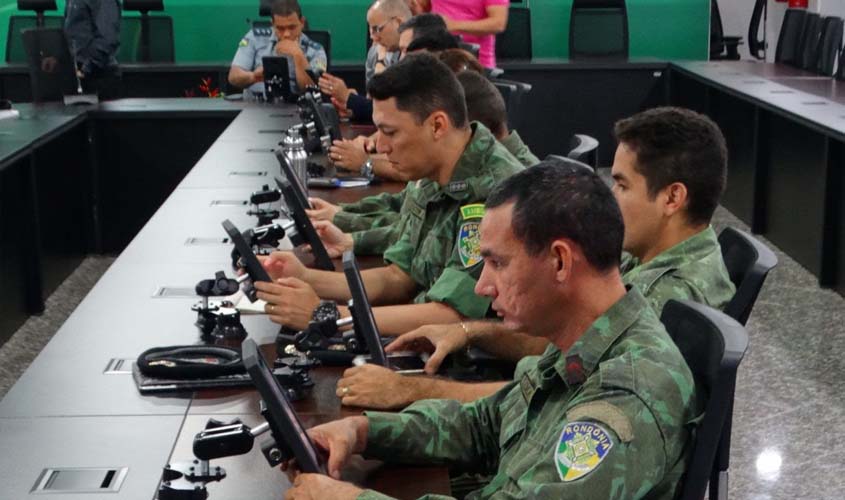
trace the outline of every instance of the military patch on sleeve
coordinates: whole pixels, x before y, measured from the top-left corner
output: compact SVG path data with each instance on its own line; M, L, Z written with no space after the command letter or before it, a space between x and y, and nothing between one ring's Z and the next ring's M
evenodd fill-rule
M485 214L485 206L482 204L472 204L468 205L465 205L460 208L462 216L464 220L473 219L481 219Z
M458 238L459 238L459 253L461 261L466 269L473 266L481 261L480 242L479 226L485 212L485 208L483 204L472 204L460 207L462 218L465 222L460 226Z
M613 447L613 443L610 433L601 426L593 422L581 421L568 422L562 432L554 451L554 461L560 477L563 482L568 482L576 480L586 475L597 468Z
M245 47L249 45L249 41L246 38L242 38L238 45L240 47Z

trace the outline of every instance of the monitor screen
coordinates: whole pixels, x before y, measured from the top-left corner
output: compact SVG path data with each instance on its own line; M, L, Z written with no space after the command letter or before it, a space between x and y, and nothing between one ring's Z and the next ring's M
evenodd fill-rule
M292 218L296 227L297 235L291 235L291 241L296 246L304 244L310 245L315 261L315 267L319 269L333 271L334 266L323 244L306 213L306 205L303 205L296 193L295 187L288 181L277 177L276 182L281 191L290 215Z
M350 250L343 253L343 268L352 298L352 312L356 334L363 338L370 352L371 358L374 364L387 367L388 365L387 359L373 315L372 311L354 253Z
M287 100L291 99L292 94L289 67L289 62L287 56L264 56L262 60L264 75L265 95L268 100L276 99L277 98Z
M268 282L272 282L272 280L255 255L252 249L236 226L228 219L222 222L223 227L234 244L241 258L242 263L251 278L254 282L261 281Z
M307 192L303 184L307 179L300 179L293 167L290 160L281 148L274 151L286 179L292 184L296 195L303 207L311 208L310 202L308 201Z
M245 339L242 344L242 357L246 370L254 384L266 406L267 411L264 415L270 427L273 438L279 445L292 453L300 470L306 473L326 473L325 469L315 448L286 395L260 353L257 344L251 339Z

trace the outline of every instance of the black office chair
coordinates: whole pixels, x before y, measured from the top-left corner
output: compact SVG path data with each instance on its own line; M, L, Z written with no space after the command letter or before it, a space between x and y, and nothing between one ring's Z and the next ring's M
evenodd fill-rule
M458 47L459 48L466 51L470 53L478 60L480 53L480 45L478 44L465 42L460 36L456 36L456 39Z
M525 123L524 103L526 102L528 94L532 88L530 84L522 82L495 78L490 80L499 90L504 98L508 115L508 125L510 129L517 129Z
M627 59L629 52L629 43L628 20L625 0L573 0L569 28L569 47L571 59Z
M122 63L135 62L175 62L175 50L173 22L171 16L150 16L149 11L164 11L163 0L123 0L123 11L140 11L140 17L121 16L121 43L117 57L118 61Z
M508 21L505 31L497 35L495 44L497 61L518 60L530 60L533 54L532 49L531 21L530 10L526 7L515 7L513 6L509 8Z
M327 68L331 66L331 36L330 31L324 30L304 30L303 33L314 41L322 45L326 53L327 61Z
M765 38L765 26L763 26L763 22L766 17L767 11L767 0L755 0L748 32L748 43L749 53L756 59L762 60L766 58L766 54L767 44Z
M775 63L797 64L801 55L800 50L805 20L807 12L803 9L787 9L783 21L779 35L776 48L775 59Z
M748 344L748 337L744 327L728 316L707 306L690 301L669 300L664 307L661 320L684 357L694 376L697 390L706 400L704 417L697 430L693 452L682 487L681 500L702 500L709 483L710 499L727 499L728 461L722 464L718 458L729 451L731 413L733 401L737 369L745 354Z
M63 28L64 18L60 16L45 16L45 11L58 9L54 0L18 0L17 4L18 10L30 10L35 11L35 15L14 15L9 17L9 21L6 42L5 62L10 63L25 63L27 58L23 43L22 33L24 30L41 27L54 28Z
M729 315L741 324L745 325L758 295L768 274L778 263L777 257L769 248L752 236L746 233L727 226L717 237L721 248L722 256L732 282L736 288L736 293L724 310L725 314Z
M837 56L843 40L843 19L833 16L825 17L822 24L822 32L819 43L817 64L815 69L817 73L827 76L833 76Z
M803 69L815 71L818 61L818 51L822 27L822 19L817 13L808 13L805 17L805 22L799 49L799 58L796 65Z
M598 165L598 153L599 141L591 136L583 134L574 134L570 140L570 150L567 155L568 158L590 165L594 170Z
M742 44L742 38L738 36L724 36L723 27L717 0L711 0L710 37L710 60L739 60L738 46Z

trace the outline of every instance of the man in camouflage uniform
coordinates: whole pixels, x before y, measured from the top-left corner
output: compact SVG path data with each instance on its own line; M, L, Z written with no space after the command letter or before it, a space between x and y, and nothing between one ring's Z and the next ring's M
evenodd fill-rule
M407 192L416 188L416 183L412 182L401 192L393 194L384 193L365 198L356 203L342 204L330 220L338 230L316 220L315 225L323 240L324 244L333 256L340 256L346 250L354 250L356 255L381 254L399 237L397 221ZM487 78L473 71L463 71L456 74L464 91L469 120L483 124L510 153L526 167L538 164L539 160L522 141L517 132L508 130L506 106L501 94ZM329 204L322 202L320 210L311 210L308 215L320 218L329 211Z
M395 335L424 324L456 321L462 317L481 318L487 313L490 300L472 293L482 267L477 241L477 231L487 196L497 183L523 168L483 125L469 126L461 87L454 75L444 64L428 54L412 55L373 78L367 90L375 102L374 119L379 130L377 146L408 180L419 181L417 188L407 194L398 223L399 239L384 253L385 267L363 271L362 275L371 301L375 304L404 304L374 308L374 315L382 334ZM294 328L304 328L318 305L329 307L318 299L349 300L350 294L343 273L306 269L291 252L276 252L265 260L265 267L276 282L255 284L272 320ZM339 314L348 314L344 307Z
M453 400L429 400L417 402L399 414L371 412L309 429L314 444L328 451L328 475L299 474L285 498L386 499L385 495L335 480L352 452L391 463L448 465L453 470L493 474L491 481L465 498L476 500L489 498L540 499L675 498L693 446L692 428L702 411L692 376L681 354L638 289L624 286L618 269L623 233L621 215L610 191L593 172L548 160L503 182L489 198L481 230L485 266L475 291L493 298L493 307L510 327L547 340L550 344L536 365L495 394L464 406ZM449 497L426 495L431 500Z
M327 67L327 56L323 47L302 33L306 21L297 0L275 0L271 7L272 33L268 36L257 34L255 29L249 31L240 42L231 66L228 78L229 83L238 88L245 89L245 94L264 96L264 73L262 58L266 56L287 56L292 91L296 92L315 83L305 71L324 72Z
M655 108L616 123L615 132L619 143L612 168L613 188L625 222L624 253L621 268L623 282L638 288L658 314L669 299L690 299L722 310L734 295L735 289L729 278L715 233L709 223L725 185L727 162L724 138L716 125L706 117L692 111L675 108ZM440 379L419 378L409 381L374 364L349 369L338 383L338 394L345 404L376 408L400 408L416 400L437 397L469 401L491 394L503 386L504 382L466 383ZM463 351L470 344L504 359L516 361L543 353L548 345L544 340L515 333L499 322L475 321L450 325L430 325L401 336L387 350L436 348L425 369L433 375L447 354ZM516 373L521 373L526 362L522 360Z

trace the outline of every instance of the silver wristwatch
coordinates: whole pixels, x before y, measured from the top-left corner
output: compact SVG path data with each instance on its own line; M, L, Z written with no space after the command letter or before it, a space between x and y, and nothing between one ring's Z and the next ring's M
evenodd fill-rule
M373 165L373 160L369 157L364 163L361 168L361 175L366 178L371 180L374 176Z

